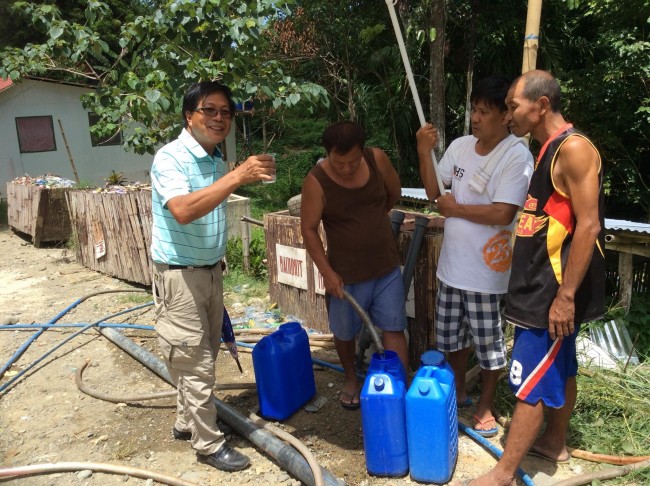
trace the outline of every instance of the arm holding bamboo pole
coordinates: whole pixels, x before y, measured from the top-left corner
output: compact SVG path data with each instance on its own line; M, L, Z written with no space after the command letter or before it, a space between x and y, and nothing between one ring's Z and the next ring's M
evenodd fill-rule
M395 32L410 88L413 96L416 109L421 127L426 127L426 122L421 103L410 64L399 24L395 10L393 0L385 0L388 7L393 27ZM445 193L443 182L437 170L437 163L433 148L430 153L432 171L435 178L438 189L438 195Z
M420 177L424 186L427 196L430 201L435 201L441 194L445 194L445 191L440 189L439 184L443 184L442 178L440 174L440 167L435 161L433 154L433 149L438 143L437 129L432 124L426 124L418 130L416 135L419 164Z

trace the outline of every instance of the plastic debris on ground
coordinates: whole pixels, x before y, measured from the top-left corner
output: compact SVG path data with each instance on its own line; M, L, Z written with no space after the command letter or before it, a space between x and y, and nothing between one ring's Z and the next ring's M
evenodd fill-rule
M236 302L226 303L230 317L233 329L239 330L256 329L276 329L282 324L289 322L299 322L308 334L321 334L318 331L308 328L302 319L297 316L290 314L283 314L281 309L277 308L277 303L272 303L262 301L262 299L253 299L260 301L250 303L246 305L240 302L235 299ZM233 288L233 294L241 294L246 295L249 287L246 283L242 285L238 285Z
M253 306L248 306L244 308L244 315L235 317L231 315L231 321L234 329L270 328L274 328L285 322L291 322L284 319L279 309L266 310Z
M103 187L99 187L93 190L94 193L103 193L124 194L129 192L146 191L151 191L151 185L147 183L135 182L124 183L126 184L116 185L112 185L108 184Z
M75 187L76 182L68 179L66 179L54 174L47 173L36 177L32 177L28 175L18 177L12 180L12 183L28 186L31 185L39 186L45 188L66 188Z

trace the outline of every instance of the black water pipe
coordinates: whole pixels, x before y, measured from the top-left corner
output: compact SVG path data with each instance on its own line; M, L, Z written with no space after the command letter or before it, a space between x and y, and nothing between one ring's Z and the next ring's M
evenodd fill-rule
M247 439L277 461L280 467L290 473L305 484L314 485L314 477L308 462L292 447L257 425L233 408L213 396L213 401L217 409L218 417L231 426L243 437ZM173 385L170 375L164 363L147 350L142 348L118 331L111 328L101 328L99 332L138 361L144 365L168 383ZM341 486L345 484L334 476L331 472L321 467L325 484L335 486Z
M415 226L414 230L407 254L402 275L403 282L404 286L405 296L408 296L415 267L426 228L427 228L430 220L426 217L419 215L415 217Z
M396 210L392 210L390 216L391 220L391 224L393 235L397 238L400 232L401 226L405 218L405 213L401 211Z

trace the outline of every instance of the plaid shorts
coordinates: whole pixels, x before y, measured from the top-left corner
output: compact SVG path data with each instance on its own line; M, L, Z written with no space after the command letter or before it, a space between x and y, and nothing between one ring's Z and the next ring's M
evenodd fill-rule
M436 302L436 339L438 349L444 352L455 352L469 347L473 341L478 360L481 368L487 370L501 369L506 366L506 350L502 327L502 319L500 309L502 294L490 294L461 290L447 285L440 281Z

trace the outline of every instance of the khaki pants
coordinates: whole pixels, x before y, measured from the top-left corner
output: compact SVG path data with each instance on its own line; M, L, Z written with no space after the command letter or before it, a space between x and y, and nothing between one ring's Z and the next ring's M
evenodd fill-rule
M180 431L191 431L191 446L200 454L208 455L217 451L226 441L216 424L217 412L212 400L212 393L216 378L215 365L220 343L223 314L223 286L221 265L217 265L214 269L196 269L168 270L166 265L154 264L153 290L157 329L161 352L174 384L178 390L175 428Z

